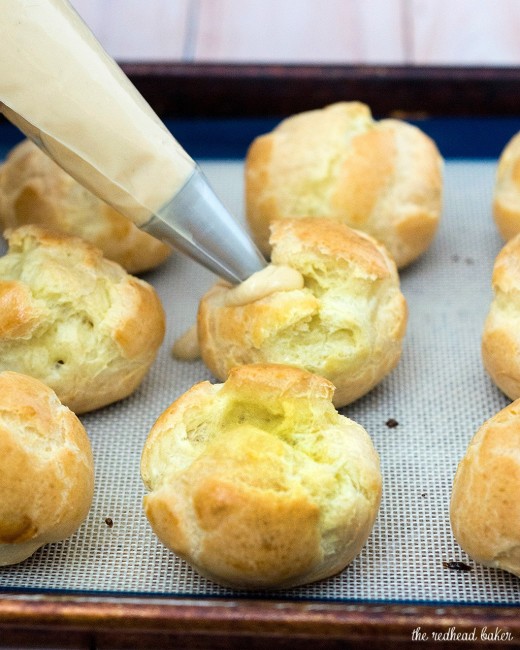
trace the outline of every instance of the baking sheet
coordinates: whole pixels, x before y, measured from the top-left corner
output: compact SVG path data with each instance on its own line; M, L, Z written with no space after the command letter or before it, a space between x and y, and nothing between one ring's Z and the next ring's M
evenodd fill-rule
M297 589L256 594L260 597L284 599L445 603L520 604L520 579L501 571L484 568L471 561L454 542L449 525L449 496L455 468L478 426L508 403L484 372L480 357L480 336L491 298L490 279L494 259L502 245L491 218L491 198L495 169L494 161L451 161L446 163L444 211L438 236L427 254L401 275L402 290L409 304L409 322L401 362L395 371L368 395L341 411L364 426L371 436L380 455L383 477L383 500L375 528L363 551L344 572L334 578ZM143 276L156 287L167 313L168 330L157 360L141 387L128 399L81 418L92 441L96 467L96 486L93 506L86 522L71 539L44 547L21 565L0 568L0 591L54 592L197 597L252 596L246 592L233 592L197 575L190 567L163 547L153 534L140 507L144 491L139 474L140 453L155 418L179 395L200 380L216 381L201 362L182 362L171 358L172 341L194 321L198 300L215 277L181 255L175 255L160 269ZM199 161L218 194L235 214L243 215L242 163L238 160ZM449 561L463 561L471 567L471 571L457 571L444 566ZM386 426L389 419L397 420L397 427Z

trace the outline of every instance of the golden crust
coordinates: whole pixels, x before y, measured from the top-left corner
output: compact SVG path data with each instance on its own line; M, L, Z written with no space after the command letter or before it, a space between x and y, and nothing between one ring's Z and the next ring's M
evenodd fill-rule
M268 373L263 364L245 366L232 368L229 373L224 390L229 391L235 391L265 400L276 400L280 398L314 400L324 400L331 401L335 390L334 385L325 378L297 369L275 364L269 364Z
M39 546L67 538L75 532L88 514L93 497L94 477L92 452L86 432L77 417L60 403L54 392L36 379L13 372L1 372L0 377L0 495L0 566L19 562L30 556Z
M28 338L37 326L42 317L46 314L46 310L38 307L32 299L29 288L25 285L17 281L4 280L6 281L0 281L0 338L8 340L14 340L22 338Z
M202 574L222 584L238 588L277 588L294 586L325 578L342 570L360 551L372 529L381 498L381 479L378 457L367 433L358 425L337 413L330 401L332 390L330 382L299 369L285 366L260 364L235 368L224 384L214 385L204 382L192 388L163 413L152 429L143 450L140 472L148 492L144 499L145 511L154 531L165 545L188 561Z
M77 413L89 411L126 397L138 387L153 362L164 337L165 317L159 298L150 284L129 275L118 265L103 258L101 252L83 240L29 225L7 232L9 251L0 261L0 304L3 308L0 317L0 370L13 370L35 377L52 388L63 403Z
M476 433L458 467L454 480L450 508L451 523L455 537L463 549L476 561L485 565L503 569L520 576L520 501L518 497L520 490L520 460L518 453L520 446L520 401L517 400L484 423Z
M514 400L520 397L520 233L507 242L496 258L492 278L494 297L485 321L482 336L482 357L484 366L494 383L509 397Z
M130 273L139 273L156 267L170 255L171 249L165 244L139 229L128 219L100 200L79 184L30 141L25 140L13 149L0 169L0 226L3 230L27 224L35 224L67 234L83 238L102 250L105 257L118 263Z
M237 306L225 303L230 287L220 282L204 295L199 306L197 326L202 359L216 377L224 381L233 366L255 363L278 363L304 368L331 381L335 385L334 403L337 407L344 406L365 394L383 379L398 363L407 320L406 302L399 288L399 280L394 263L383 248L366 234L354 231L345 225L325 219L310 218L273 222L272 227L272 262L295 268L304 277L304 288L275 292L261 299Z
M271 132L255 139L248 150L245 169L246 215L255 241L265 254L269 254L269 226L275 220L288 218L325 217L364 231L384 244L400 269L412 262L430 246L437 229L442 206L442 159L433 141L418 128L398 120L374 121L367 106L358 102L341 102L323 108L298 114L284 120Z
M493 214L495 223L502 238L507 241L520 232L520 133L517 133L506 145L499 158L495 180L493 199Z
M347 228L343 224L320 219L302 219L296 220L281 220L272 224L270 242L272 247L277 249L273 256L273 260L280 264L283 257L288 253L292 257L300 253L316 251L323 259L338 260L355 265L366 276L379 279L385 279L394 274L394 264L389 258L384 249L376 244L373 239L362 232ZM277 250L284 247L283 251Z

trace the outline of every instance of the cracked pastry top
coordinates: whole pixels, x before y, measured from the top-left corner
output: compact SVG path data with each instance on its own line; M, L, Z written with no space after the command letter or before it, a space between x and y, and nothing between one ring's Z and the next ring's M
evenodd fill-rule
M401 292L396 267L384 248L367 235L331 220L310 218L273 222L271 239L273 267L292 268L291 284L281 285L264 295L236 301L236 293L241 290L222 282L218 283L203 296L199 306L197 322L198 340L203 361L218 379L224 380L233 366L255 363L277 363L303 368L326 378L335 385L334 404L341 407L364 395L381 381L396 365L400 357L407 319L407 305Z
M179 398L160 416L150 432L142 453L141 474L148 493L144 498L144 509L153 530L165 545L186 560L201 574L223 585L246 589L291 587L326 578L344 569L361 550L373 527L381 497L381 476L378 456L366 431L359 425L338 413L330 401L334 388L327 380L300 369L280 365L258 364L234 369L224 384L199 383Z
M7 254L0 258L0 370L11 370L35 377L52 388L63 403L76 413L91 411L128 396L138 387L154 360L164 337L165 315L159 297L151 285L129 274L116 263L106 260L98 249L77 238L51 232L32 225L22 227L7 233L9 248Z

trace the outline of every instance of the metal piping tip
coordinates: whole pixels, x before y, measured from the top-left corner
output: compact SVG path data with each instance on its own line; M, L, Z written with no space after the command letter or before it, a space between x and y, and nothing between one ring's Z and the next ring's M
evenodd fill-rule
M242 282L254 273L264 268L267 263L241 225L234 219L215 194L201 170L197 166L194 172L182 188L143 228L152 235L169 243L211 271L234 284Z

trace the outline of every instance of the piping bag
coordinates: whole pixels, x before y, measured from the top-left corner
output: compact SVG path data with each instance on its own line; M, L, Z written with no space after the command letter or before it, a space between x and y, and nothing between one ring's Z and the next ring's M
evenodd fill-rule
M167 242L218 275L234 284L240 282L265 266L266 262L244 229L229 213L214 193L198 166L176 140L115 62L106 52L67 0L2 0L0 20L0 111L28 137L75 179L142 229Z

